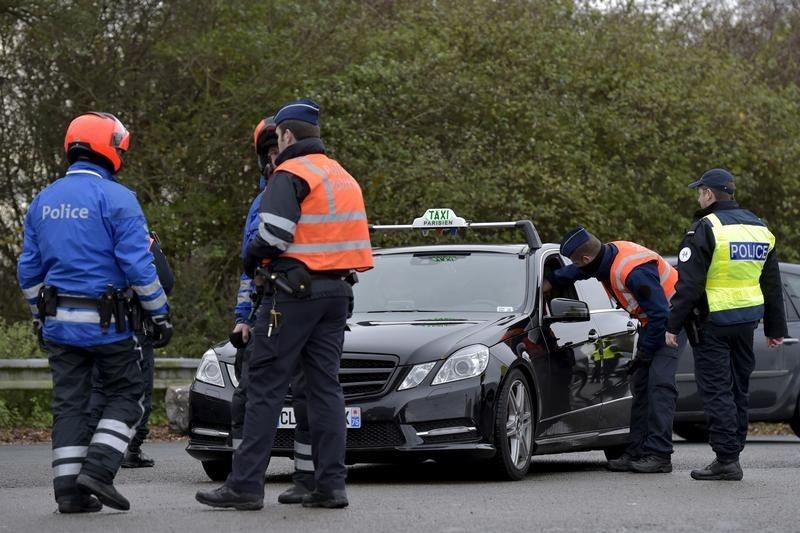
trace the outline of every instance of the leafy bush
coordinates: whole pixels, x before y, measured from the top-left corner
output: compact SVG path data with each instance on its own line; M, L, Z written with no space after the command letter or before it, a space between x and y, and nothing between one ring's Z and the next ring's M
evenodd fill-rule
M6 428L13 427L50 428L52 424L51 402L52 396L52 391L33 391L27 390L21 391L13 390L11 391L0 391L0 427Z
M0 75L9 98L1 99L0 165L7 177L0 207L0 295L0 316L13 323L29 313L12 274L21 243L23 213L35 193L64 172L62 143L65 123L78 112L99 108L117 113L133 133L121 181L136 190L151 227L159 232L178 281L171 298L175 337L158 355L197 356L230 331L240 266L239 247L246 209L258 190L251 133L256 122L290 99L309 95L322 105L322 135L328 149L362 184L371 223L407 223L428 207L449 207L472 221L533 219L544 241L557 242L567 228L583 223L603 240L630 239L666 254L674 254L697 203L686 185L712 166L727 166L737 177L737 198L771 225L783 260L800 261L800 87L800 4L773 0L629 2L593 2L586 0L419 0L216 2L129 2L19 0L11 10L0 8ZM0 327L0 358L36 352L26 326Z
M45 354L40 350L37 339L32 330L31 322L18 322L10 323L0 316L0 359L19 358L32 358L45 357Z
M52 396L52 391L27 391L0 391L0 428L28 427L33 428L50 428L52 424L51 402ZM151 426L168 424L165 407L164 390L154 390L152 412L148 421Z

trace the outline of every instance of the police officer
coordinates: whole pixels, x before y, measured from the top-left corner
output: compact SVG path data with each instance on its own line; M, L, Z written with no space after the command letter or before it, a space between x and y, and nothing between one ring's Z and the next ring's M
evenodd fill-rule
M763 221L751 212L740 207L734 199L735 181L728 170L716 168L706 172L688 186L698 190L698 201L701 209L695 213L696 220L684 237L680 247L678 269L680 275L668 320L666 340L669 345L675 345L677 333L686 325L693 348L697 386L702 396L709 432L709 442L717 457L707 467L691 471L691 477L698 480L740 480L744 477L738 458L744 447L748 428L749 378L754 368L753 333L760 319L764 318L764 329L769 349L779 346L787 334L781 281L774 236Z
M141 368L145 385L145 390L143 404L144 413L142 419L138 425L123 459L121 466L125 468L138 468L154 466L154 460L141 450L141 446L149 433L148 421L152 411L152 396L154 384L155 349L165 347L170 340L171 334L157 338L149 321L145 319L142 328L135 333L140 343L142 351L142 357ZM174 276L163 251L158 237L155 232L150 232L150 250L153 256L158 278L166 295L169 296L174 286Z
M148 319L141 317L136 325L131 324L135 336L141 348L142 358L140 365L145 387L144 395L142 404L144 412L121 463L122 468L141 468L154 466L154 460L142 451L141 447L149 432L148 421L152 411L152 395L154 383L154 349L166 346L169 342L172 335L162 337L154 340L154 333L152 325ZM152 254L158 278L166 295L169 296L174 286L174 276L163 251L157 234L151 230L149 237L149 249ZM91 402L93 428L99 422L107 400L104 393L102 379L96 366L93 373L93 390ZM138 300L134 300L131 305L137 305Z
M129 501L114 488L113 481L143 410L140 404L144 389L139 363L142 354L126 323L124 308L127 288L135 292L145 311L151 315L159 338L171 330L166 296L159 282L148 245L148 232L144 215L133 193L115 181L114 174L120 170L130 140L128 132L117 118L107 113L85 113L73 119L67 130L64 147L70 164L66 175L41 191L31 203L24 222L23 250L18 262L18 280L37 322L44 321L39 337L48 354L53 380L53 486L60 513L99 512L103 504L119 510L129 510ZM93 368L97 366L108 401L94 433L90 429L89 407Z
M608 462L608 468L613 471L631 471L641 473L671 473L672 425L678 392L675 380L678 356L676 348L665 345L665 334L669 300L673 293L678 273L658 254L638 244L626 241L619 241L603 244L583 227L578 227L565 234L560 245L561 254L570 258L573 263L554 272L543 285L546 294L579 280L594 277L601 281L610 297L641 323L637 351L630 367L632 395L630 430L631 441L621 457Z
M373 266L366 214L360 187L353 177L337 162L327 157L319 134L319 106L311 100L303 99L286 104L275 115L280 153L276 162L278 166L269 181L263 196L258 237L248 246L247 271L257 262L267 258L270 289L259 309L254 336L254 350L248 363L249 383L242 443L234 454L232 472L222 487L212 491L199 491L195 498L206 505L242 509L260 509L263 505L264 478L279 417L292 375L299 363L307 380L308 412L315 472L315 490L303 499L303 506L337 508L348 506L346 490L344 397L337 377L352 290L346 279L354 270L363 271Z
M254 301L253 295L264 288L256 286L252 278L246 273L241 273L240 282L235 310L235 326L230 338L232 343L237 349L235 364L235 373L239 383L234 391L231 404L231 445L235 450L241 443L247 392L248 376L246 363L253 346L249 341L253 318L252 314ZM304 496L314 489L314 468L311 451L311 436L308 428L307 405L305 394L305 380L302 372L297 372L291 386L292 394L292 402L296 423L294 442L294 464L293 485L278 496L278 502L289 504L301 503ZM278 144L274 117L270 116L260 121L254 129L254 143L260 174L259 193L252 202L247 216L242 243L242 260L246 258L247 245L258 233L260 207L266 182L274 169L275 160L278 154Z

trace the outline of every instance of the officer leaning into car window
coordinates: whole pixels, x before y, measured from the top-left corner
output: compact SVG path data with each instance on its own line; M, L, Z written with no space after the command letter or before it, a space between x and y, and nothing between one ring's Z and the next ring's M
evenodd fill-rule
M771 349L780 345L787 333L781 280L774 236L761 219L734 201L735 181L728 170L716 168L706 172L688 187L698 189L698 201L701 209L695 213L696 220L682 240L678 260L679 279L668 320L666 342L675 346L677 333L685 326L693 348L696 383L702 397L709 430L709 442L717 457L707 467L691 471L691 477L697 480L740 480L744 477L738 458L744 447L748 428L749 379L755 365L753 348L754 330L763 316L767 346Z
M640 322L639 338L635 356L629 367L633 400L631 407L630 431L631 441L620 458L608 461L608 468L613 471L631 471L641 473L671 473L672 426L678 392L675 379L678 357L677 347L665 345L665 335L669 304L677 279L677 272L658 254L636 243L625 241L616 241L604 244L582 227L578 227L566 233L561 242L561 254L570 258L573 264L558 269L545 281L543 289L548 293L579 280L594 277L601 281L610 297Z
M241 273L235 315L236 324L230 338L231 342L237 349L234 369L239 383L234 391L231 403L231 445L235 450L241 443L248 383L247 361L254 345L249 342L255 308L263 296L263 284L256 286L252 278L246 273ZM305 379L301 371L297 371L291 385L292 401L296 424L294 440L294 462L293 485L278 496L278 502L288 504L301 503L303 497L314 489L314 467L311 449L311 436L308 428L307 405L305 394ZM243 260L246 256L247 246L258 233L259 215L264 188L273 170L278 151L278 143L274 118L270 116L260 121L254 129L254 143L260 174L259 193L252 201L245 224L241 252Z
M129 501L114 488L113 481L142 413L143 380L139 364L141 352L127 324L127 308L130 292L134 292L153 321L158 338L171 332L166 296L157 276L149 246L146 220L133 192L115 181L114 175L123 165L122 157L129 145L129 133L117 118L107 113L85 113L73 119L67 130L64 147L70 164L66 175L41 191L31 203L24 222L23 250L18 262L18 280L37 322L43 322L39 338L48 355L53 379L53 428L52 432L54 492L60 513L97 512L103 505L122 510L129 509ZM93 434L90 428L89 408L93 368L97 366L108 400Z
M149 432L148 422L152 411L152 397L154 382L155 348L165 347L171 339L171 331L159 338L154 338L155 332L149 320L143 316L139 316L137 320L132 320L131 326L141 349L142 357L140 364L145 387L143 402L144 412L121 463L122 468L142 468L154 466L154 460L142 451L141 447ZM159 236L152 230L149 234L149 249L152 254L158 278L166 295L169 296L174 286L175 279L161 246ZM99 421L107 400L105 394L99 368L95 366L93 374L93 391L91 401L92 423L94 428ZM137 298L132 304L138 306L136 313L142 314Z
M245 510L262 508L265 475L284 399L296 368L300 364L307 381L308 413L315 473L315 490L303 498L303 507L341 508L348 505L345 487L345 444L346 426L343 395L338 375L347 318L352 300L351 280L355 271L369 270L373 264L365 207L359 184L337 161L326 157L318 126L319 106L311 100L302 99L284 105L275 115L280 153L276 161L277 167L267 184L262 203L258 238L249 244L246 271L252 270L256 263L266 259L269 288L259 309L253 336L254 348L248 363L249 382L242 443L234 453L232 471L224 485L214 491L200 491L195 495L198 501L207 505Z

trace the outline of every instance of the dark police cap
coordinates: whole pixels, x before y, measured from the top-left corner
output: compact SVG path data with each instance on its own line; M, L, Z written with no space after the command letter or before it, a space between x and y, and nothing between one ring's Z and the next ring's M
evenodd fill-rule
M719 190L732 195L735 191L735 186L734 179L731 173L724 169L719 168L715 168L705 172L699 179L689 184L688 187L694 189L703 186Z
M568 231L563 237L560 244L560 253L567 257L571 257L581 245L589 241L592 236L584 227L579 226Z
M274 117L276 125L280 125L283 121L290 120L297 120L315 125L318 125L320 109L320 106L312 100L308 99L300 99L288 103L281 107Z

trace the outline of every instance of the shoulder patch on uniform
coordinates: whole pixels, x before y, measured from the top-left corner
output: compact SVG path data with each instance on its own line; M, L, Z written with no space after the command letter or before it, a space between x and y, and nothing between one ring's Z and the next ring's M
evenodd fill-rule
M684 262L688 261L691 256L691 250L689 247L685 247L680 250L679 255L679 261Z

